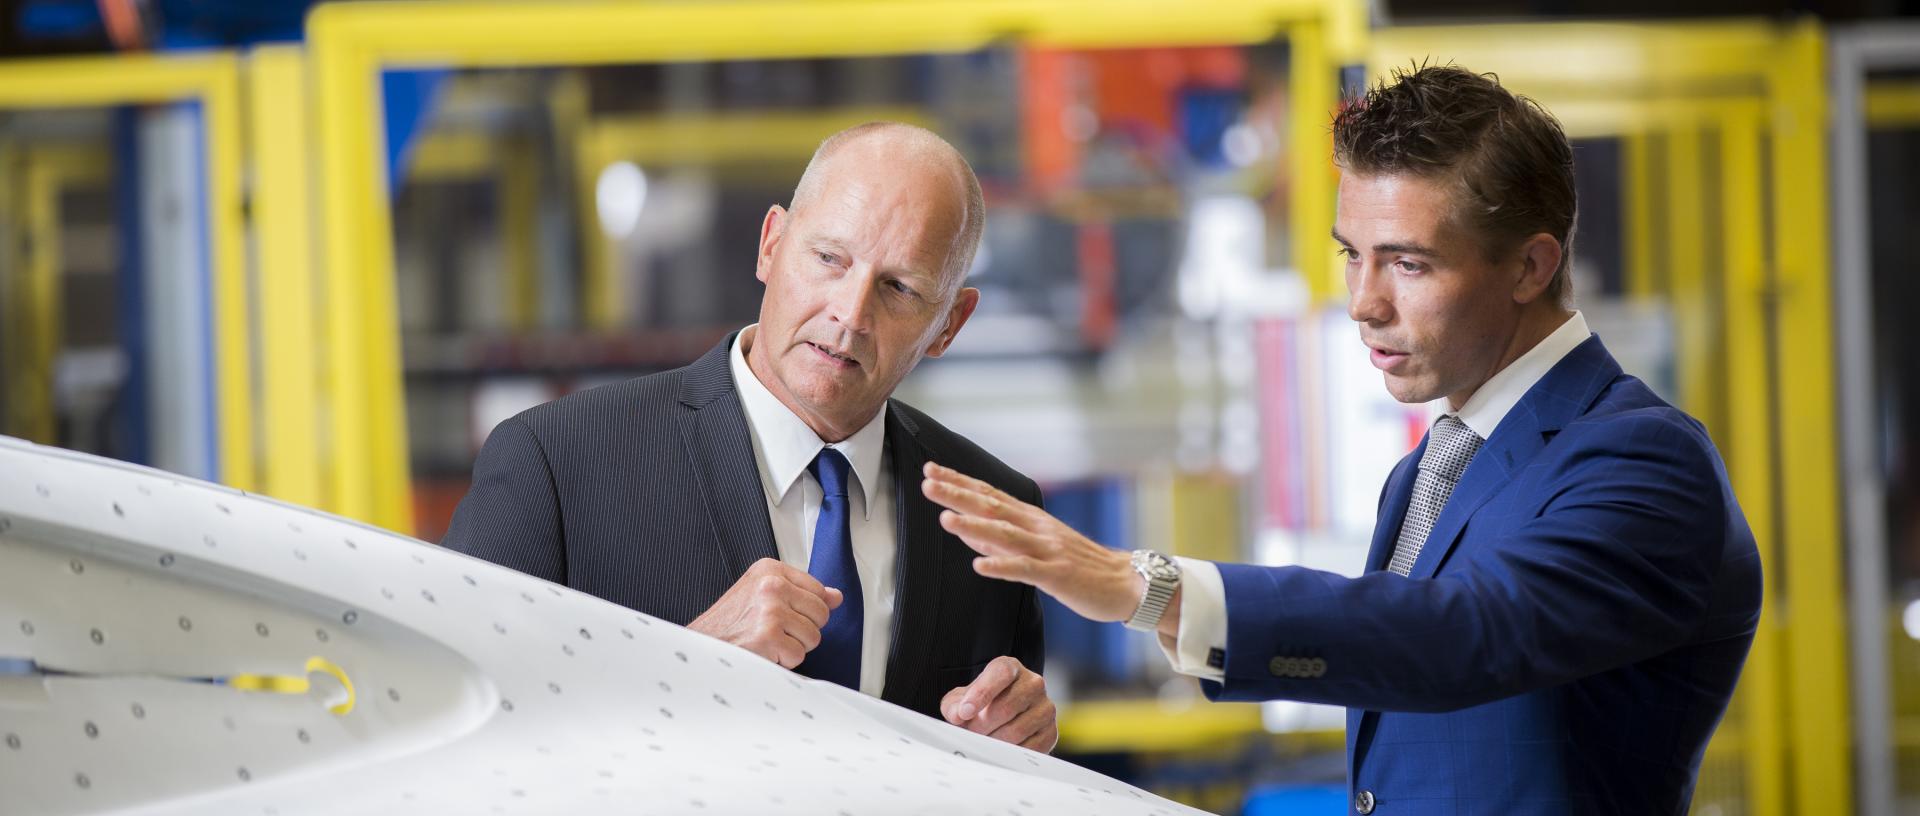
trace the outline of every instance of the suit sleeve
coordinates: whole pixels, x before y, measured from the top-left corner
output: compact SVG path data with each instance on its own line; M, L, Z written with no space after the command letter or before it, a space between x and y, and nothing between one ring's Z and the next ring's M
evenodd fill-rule
M1567 682L1643 660L1681 645L1705 620L1727 536L1730 511L1722 472L1710 447L1671 418L1638 417L1579 441L1547 481L1544 510L1502 540L1475 539L1480 554L1467 567L1421 581L1381 571L1354 578L1297 567L1221 566L1229 611L1225 680L1202 683L1210 698L1226 700L1292 699L1376 710L1428 712L1451 711ZM1285 670L1272 669L1274 658L1286 659Z
M441 545L555 583L566 583L564 545L556 490L547 457L531 428L519 416L502 422L489 436L474 465L472 486L457 508Z
M1024 586L1016 623L1012 654L1024 667L1038 674L1044 674L1045 654L1044 619L1037 590L1030 586ZM1029 495L1021 499L1038 507L1043 507L1043 498L1038 486L1029 481L1027 487Z

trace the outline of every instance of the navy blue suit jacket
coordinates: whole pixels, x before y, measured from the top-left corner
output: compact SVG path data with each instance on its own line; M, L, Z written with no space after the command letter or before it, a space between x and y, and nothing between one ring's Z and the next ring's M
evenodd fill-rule
M1757 626L1762 581L1756 544L1731 491L1721 459L1702 426L1623 371L1592 336L1556 365L1505 417L1463 474L1407 578L1386 571L1425 444L1401 461L1386 484L1365 575L1353 578L1296 567L1222 566L1229 632L1223 683L1205 683L1209 696L1223 700L1289 699L1347 706L1349 792L1375 803L1374 814L1686 814L1705 746L1726 709Z

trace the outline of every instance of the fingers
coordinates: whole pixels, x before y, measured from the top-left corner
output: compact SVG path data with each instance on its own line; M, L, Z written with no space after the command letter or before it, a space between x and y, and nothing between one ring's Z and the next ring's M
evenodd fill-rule
M1008 661L1013 669L1013 678L1000 693L979 710L979 714L969 728L979 733L991 735L1017 718L1036 708L1044 709L1045 718L1050 719L1052 706L1046 695L1044 679L1021 666L1017 660L1009 657L1001 659ZM1021 739L1031 735L1031 730L1020 734ZM1019 739L1006 740L1015 743Z
M827 587L811 575L790 565L771 559L763 559L754 565L742 579L742 584L753 579L756 593L767 608L789 607L814 620L816 626L824 626L830 610L838 608L845 597L839 589Z
M815 624L808 618L791 610L776 616L779 632L787 637L797 641L803 646L803 653L809 653L818 646L822 639L821 626Z
M798 665L821 642L821 630L844 598L839 590L826 587L803 571L773 559L763 559L755 563L714 606L688 626L694 630L730 642L790 669Z
M999 555L1005 553L1029 554L1040 551L1044 546L1044 541L1033 534L1007 521L963 514L952 510L944 510L940 515L940 523L945 530L959 537L972 548L984 555Z
M792 584L797 588L826 602L828 595L828 588L806 571L772 558L762 558L754 563L743 577L743 581L749 576L759 577L763 580L769 577L777 577Z
M970 485L932 475L939 466L929 463L927 467L929 477L923 481L922 490L928 499L962 513L1019 522L1027 520L1036 508L982 482L964 477Z
M825 627L829 619L831 610L839 605L837 603L830 605L819 597L802 592L792 594L787 600L791 609L808 621L815 630Z
M803 662L806 655L812 648L796 638L783 634L763 645L764 651L755 650L782 667L790 669L795 668Z
M1056 747L1059 740L1057 718L1030 737L1018 743L1021 747L1041 753L1049 754Z
M943 697L939 707L942 715L948 722L996 739L1043 753L1051 751L1058 739L1057 710L1046 694L1044 678L1024 668L1016 658L1005 656L996 659L969 685L952 689Z
M1043 751L1050 749L1055 737L1049 734L1057 734L1055 710L1051 702L1043 697L1038 703L1028 707L988 734L990 738ZM1047 737L1044 749L1028 743L1038 743L1040 737Z
M923 476L932 481L952 485L966 490L1011 499L987 482L963 474L958 471L929 461L923 468Z
M969 686L960 686L952 689L944 695L939 706L939 711L947 722L965 727L965 719L959 716L958 707L968 690Z
M1039 586L1039 564L1034 559L1022 556L977 557L973 562L975 572L984 577Z
M993 660L967 688L957 707L957 712L962 720L973 720L993 701L1000 696L1018 679L1023 668L1017 659L1005 655Z

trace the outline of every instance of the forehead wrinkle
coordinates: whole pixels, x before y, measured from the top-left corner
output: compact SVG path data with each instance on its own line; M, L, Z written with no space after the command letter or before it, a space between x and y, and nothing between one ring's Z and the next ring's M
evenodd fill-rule
M819 169L822 182L810 203L813 209L826 212L833 229L850 232L841 237L841 244L856 253L869 254L875 267L896 276L924 281L923 290L931 289L942 300L959 290L966 269L948 275L951 256L962 248L968 225L965 175L938 151L914 141L873 138L842 145ZM883 178L874 178L883 167L888 171Z

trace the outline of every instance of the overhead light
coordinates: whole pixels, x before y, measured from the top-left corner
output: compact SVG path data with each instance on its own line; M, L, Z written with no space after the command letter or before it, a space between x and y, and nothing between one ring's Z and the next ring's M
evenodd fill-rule
M627 238L637 228L648 191L648 182L645 173L632 161L619 161L606 166L598 177L596 188L596 206L600 224L606 235L617 240Z

